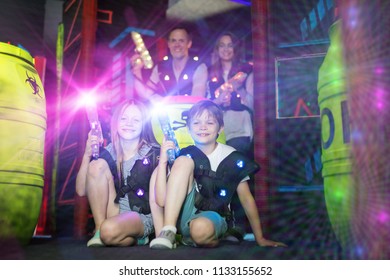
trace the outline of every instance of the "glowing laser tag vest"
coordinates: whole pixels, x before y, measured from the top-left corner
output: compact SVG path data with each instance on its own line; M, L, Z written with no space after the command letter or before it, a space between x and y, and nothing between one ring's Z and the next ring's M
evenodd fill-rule
M131 170L131 175L128 176L125 185L123 178L121 186L119 186L119 181L116 163L110 153L105 149L101 149L99 158L106 160L109 166L111 173L113 174L115 187L117 194L115 199L115 203L119 203L119 199L124 197L127 193L131 210L139 213L146 214L151 213L149 202L149 184L150 178L154 170L158 163L160 148L152 147L148 154L141 159L137 159Z
M195 165L194 176L196 180L198 188L198 192L196 194L195 203L196 209L205 211L208 210L217 212L226 217L230 215L229 205L236 189L241 181L247 176L255 173L261 168L258 164L240 152L235 151L228 155L219 165L216 172L212 171L208 157L199 149L195 146L189 146L181 150L181 155L185 155L193 159Z
M193 77L195 72L197 68L201 63L190 58L188 60L177 82L174 74L171 57L169 60L163 61L158 64L159 78L163 87L161 90L164 96L187 95L191 95L192 93L193 81Z

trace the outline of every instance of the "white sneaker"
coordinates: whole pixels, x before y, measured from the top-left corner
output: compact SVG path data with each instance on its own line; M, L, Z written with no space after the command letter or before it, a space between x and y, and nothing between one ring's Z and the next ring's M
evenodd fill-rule
M159 235L158 237L151 241L150 246L151 249L172 249L176 248L176 235L173 231L169 230L162 230Z
M100 232L101 231L97 230L94 235L87 243L87 247L104 247L105 245L102 241L100 237Z

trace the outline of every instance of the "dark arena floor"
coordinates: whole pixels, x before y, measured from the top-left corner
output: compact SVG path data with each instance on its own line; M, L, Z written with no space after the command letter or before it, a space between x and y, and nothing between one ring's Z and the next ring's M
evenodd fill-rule
M344 259L342 252L330 225L324 202L322 191L284 194L274 207L275 222L268 226L266 233L267 238L287 243L288 248L261 247L249 238L239 243L235 243L223 240L217 248L196 248L180 245L174 250L152 250L147 246L88 248L86 244L88 237L82 240L76 240L72 236L40 237L34 237L28 246L20 246L15 242L2 242L1 247L0 259L21 260L337 260Z
M86 245L86 240L74 240L70 238L42 239L33 239L31 243L25 247L16 247L9 244L2 247L2 258L8 259L45 260L288 260L292 259L299 260L306 260L317 259L321 260L334 259L340 259L340 251L338 245L330 240L326 242L319 240L318 237L310 242L298 242L290 244L288 248L258 247L254 241L242 241L241 243L221 242L220 246L211 249L205 248L194 248L180 245L174 250L151 250L149 246L119 247L89 248Z

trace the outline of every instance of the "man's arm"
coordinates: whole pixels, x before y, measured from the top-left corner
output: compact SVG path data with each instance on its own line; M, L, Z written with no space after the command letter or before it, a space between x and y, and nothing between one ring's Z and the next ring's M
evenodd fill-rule
M131 65L133 65L132 72L134 76L134 85L135 89L140 97L146 100L148 100L153 96L154 96L156 92L156 86L159 82L158 68L157 64L153 69L149 79L144 85L144 83L142 75L142 69L143 65L133 64Z
M207 66L203 63L199 65L195 71L193 78L193 84L191 96L198 96L205 97L206 95L206 89L208 74Z

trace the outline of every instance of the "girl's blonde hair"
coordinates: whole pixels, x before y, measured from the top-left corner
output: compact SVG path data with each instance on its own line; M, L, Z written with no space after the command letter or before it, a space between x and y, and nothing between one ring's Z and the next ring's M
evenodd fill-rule
M116 163L120 185L122 180L122 165L124 157L124 152L122 146L120 142L120 137L118 133L118 124L124 112L129 106L134 105L140 110L142 119L142 130L140 136L137 150L139 151L144 144L152 146L157 146L159 145L154 136L151 124L151 119L146 106L142 102L135 100L126 100L120 103L116 108L112 116L110 125L111 129L111 141L113 146L113 150L116 157Z

